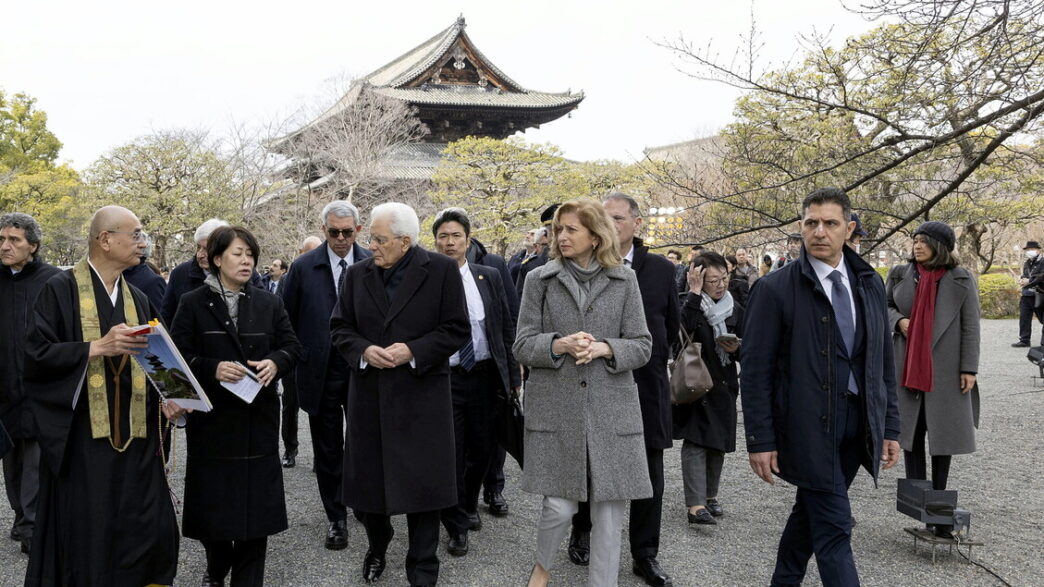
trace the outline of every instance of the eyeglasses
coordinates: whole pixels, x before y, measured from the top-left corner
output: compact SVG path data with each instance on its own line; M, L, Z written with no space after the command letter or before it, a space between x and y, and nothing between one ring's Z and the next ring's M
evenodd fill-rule
M354 229L337 229L331 228L327 230L327 232L331 238L336 239L340 236L346 239L352 237L355 231Z
M713 280L704 280L704 283L713 287L716 287L720 285L726 284L729 282L729 278L726 276L721 278Z
M112 234L123 234L130 235L133 241L137 243L146 242L148 238L148 234L141 230L129 231L116 231L108 230L106 231L102 231Z
M384 246L388 243L393 240L403 238L400 236L387 237L377 236L371 236L370 243L375 243L379 246Z

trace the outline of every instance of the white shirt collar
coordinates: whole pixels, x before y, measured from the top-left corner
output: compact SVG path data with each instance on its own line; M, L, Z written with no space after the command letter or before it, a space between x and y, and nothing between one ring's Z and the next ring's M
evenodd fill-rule
M626 261L626 265L633 266L633 260L635 248L633 242L628 253L623 257L623 261Z
M112 291L109 296L114 308L116 305L119 293L122 276L122 272L117 278ZM88 257L87 262L94 273L105 286L104 280L98 271Z
M327 243L328 258L332 267L338 267L342 257L338 256ZM343 258L349 266L353 264L354 260L354 244L349 249L348 253Z
M459 267L460 274L465 278L471 275L469 265L466 259L465 262L461 265Z
M843 253L836 268L811 255L807 255L809 260L820 281L824 282L828 280L831 273L836 270L840 272L844 282L848 282L848 275Z

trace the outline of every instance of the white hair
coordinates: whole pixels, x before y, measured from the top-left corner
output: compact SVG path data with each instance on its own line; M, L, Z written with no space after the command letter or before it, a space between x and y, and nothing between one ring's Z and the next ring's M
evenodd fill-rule
M358 209L352 204L345 200L336 200L327 204L323 209L321 213L321 224L326 226L329 215L332 214L338 218L344 218L351 216L356 225L361 223Z
M230 226L229 222L216 218L211 218L200 225L195 232L194 237L194 242L198 244L200 241L209 239L210 236L216 228Z
M419 219L414 209L406 204L395 202L388 202L374 207L371 211L370 227L372 227L375 221L383 217L389 217L389 226L395 236L402 237L410 237L411 246L419 245Z

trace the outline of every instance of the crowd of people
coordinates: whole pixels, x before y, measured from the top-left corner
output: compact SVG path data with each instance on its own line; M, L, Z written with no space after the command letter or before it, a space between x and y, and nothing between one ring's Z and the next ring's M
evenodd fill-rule
M405 515L409 534L404 570L411 585L435 585L442 526L450 556L467 556L470 532L481 529L480 493L492 515L505 516L511 507L504 498L505 410L520 396L524 406L520 488L542 497L528 585L547 586L564 543L571 563L587 566L590 586L616 586L626 516L632 571L651 587L673 584L658 560L664 492L664 451L680 440L686 516L690 524L715 525L726 514L729 488L720 486L724 460L737 446L738 399L742 402L745 443L752 472L769 484L780 478L797 487L795 502L780 539L772 585L800 585L813 554L824 585L856 585L848 488L861 467L874 477L904 458L906 475L945 489L952 456L974 452L978 413L979 304L973 275L958 264L951 227L928 221L914 231L910 258L882 279L857 253L862 230L844 191L824 187L802 202L800 232L790 235L784 257L759 259L743 247L726 256L700 247L658 255L639 238L644 220L637 200L621 192L551 205L524 238L524 248L506 260L475 240L467 210L450 207L437 214L430 228L435 250L421 247L419 216L405 203L380 203L364 217L350 201L331 201L320 213L322 238L307 237L291 264L275 258L261 276L259 243L250 229L212 218L194 232L195 254L162 278L146 264L148 238L136 214L116 205L97 210L88 229L88 254L65 272L43 261L41 228L31 216L13 212L0 217L0 345L8 360L0 364L0 422L13 441L2 470L15 521L10 534L29 556L25 585L173 585L181 537L199 540L207 556L202 585L263 585L268 537L288 528L282 469L297 466L299 408L308 414L317 490L328 522L325 549L347 548L349 512L365 526L367 548L358 577L369 584L381 579L394 531L390 516ZM147 344L140 327L159 319L212 403L211 412L189 411L161 398L133 357ZM669 365L682 348L695 344L714 385L695 402L672 403ZM180 532L170 490L168 463L174 426L183 427L188 446ZM249 404L225 387L255 377L263 388Z

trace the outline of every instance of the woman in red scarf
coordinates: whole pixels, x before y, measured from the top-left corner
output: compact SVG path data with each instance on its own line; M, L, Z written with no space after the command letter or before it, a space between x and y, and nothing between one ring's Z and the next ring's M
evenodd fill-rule
M914 232L912 254L908 265L894 267L887 279L886 290L895 351L901 431L899 441L903 449L907 479L927 479L925 436L931 456L931 478L934 489L945 489L952 455L975 452L975 430L978 426L979 400L976 378L979 353L979 302L976 282L969 271L961 267L953 253L955 238L953 230L943 222L931 221L923 224ZM935 531L944 536L948 529L939 527Z

